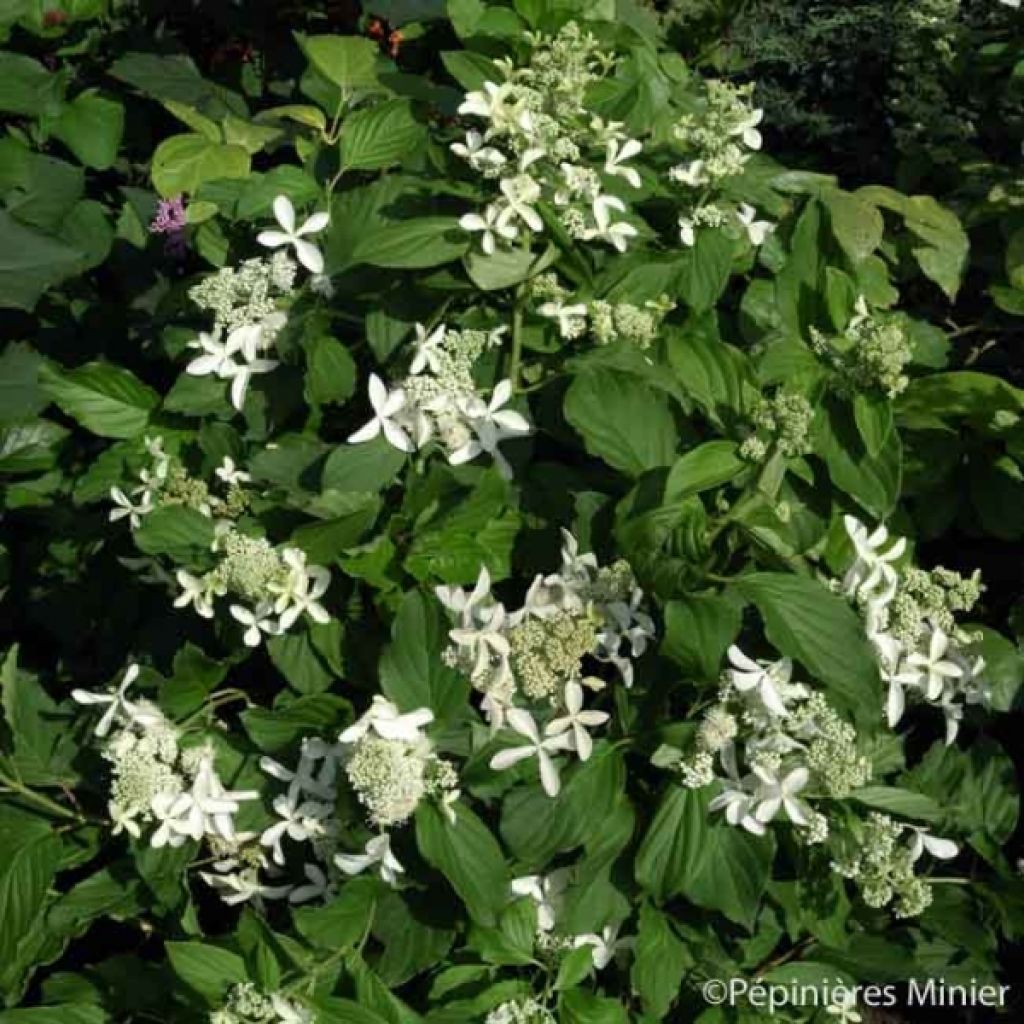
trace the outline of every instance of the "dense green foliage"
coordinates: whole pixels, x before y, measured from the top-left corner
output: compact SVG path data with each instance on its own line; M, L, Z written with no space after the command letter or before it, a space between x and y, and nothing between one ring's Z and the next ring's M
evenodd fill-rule
M1010 2L812 3L778 0L462 0L353 4L0 1L0 471L2 498L0 685L0 1023L597 1024L859 1020L847 989L928 978L990 986L1012 977L1024 917L1019 861L1020 540L1024 537L1024 396L1017 345L1024 334L1024 12ZM750 992L718 1007L707 982L736 978L831 989L770 1013Z

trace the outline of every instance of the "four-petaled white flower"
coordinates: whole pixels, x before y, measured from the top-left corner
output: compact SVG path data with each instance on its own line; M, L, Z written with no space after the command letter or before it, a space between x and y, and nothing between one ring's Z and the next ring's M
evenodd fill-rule
M916 862L925 851L940 860L948 860L956 857L959 851L958 845L953 841L932 835L923 828L916 826L908 826L912 831L910 843L910 856L911 862Z
M243 641L248 647L256 647L260 645L264 633L270 636L280 635L283 631L279 622L273 618L273 606L268 602L264 601L259 603L254 609L250 609L243 605L233 603L229 608L230 613L245 629Z
M555 926L571 876L571 869L559 868L545 876L532 875L516 878L510 884L510 894L515 897L528 897L533 900L537 907L537 927L539 931L546 932L551 931Z
M505 242L513 241L519 236L519 227L512 221L513 211L510 205L502 207L493 203L486 206L481 214L469 213L460 217L459 224L462 229L471 233L480 233L481 250L487 255L494 255L499 240Z
M727 786L709 802L709 810L713 812L724 809L727 822L731 825L738 825L754 835L763 835L766 831L765 827L754 815L755 798L750 792L734 785Z
M576 949L585 946L591 947L593 967L599 971L608 966L620 953L630 949L635 945L635 939L625 937L619 938L621 923L605 925L600 934L590 933L574 936L573 945Z
M200 332L196 339L190 342L188 347L200 350L202 354L191 360L186 366L186 373L195 376L215 375L222 378L230 377L233 361L227 343L220 340L220 330L218 329L210 333Z
M832 1001L825 1009L826 1014L837 1018L837 1024L859 1024L863 1017L856 1009L856 996L852 989L840 989L833 992Z
M637 229L631 224L625 221L612 222L612 209L621 213L625 211L625 203L616 196L601 195L593 200L592 208L596 227L585 231L583 236L585 240L599 239L611 245L620 253L625 252L628 247L628 240L638 234Z
M543 220L533 206L541 197L541 189L539 184L527 175L521 175L515 178L506 178L501 181L499 187L507 204L507 210L519 218L534 232L543 231Z
M230 363L225 373L221 375L231 379L230 394L232 405L236 410L241 411L244 407L246 395L253 376L270 372L280 364L277 360L262 358L257 358L243 364Z
M694 247L696 239L695 226L692 220L681 215L678 219L678 223L681 242L688 247Z
M379 877L390 886L396 886L399 875L404 873L405 869L392 852L389 835L385 833L370 839L365 845L363 854L336 854L334 860L337 867L347 875L356 875L377 864Z
M610 175L624 178L633 187L638 189L641 185L641 179L637 170L633 168L624 166L625 161L631 159L642 151L642 144L637 140L629 139L621 143L615 138L607 140L606 149L606 158L604 166L605 173Z
M733 668L727 671L728 677L737 690L744 693L750 691L756 692L764 706L773 713L783 717L789 715L779 688L788 683L792 672L792 661L785 657L778 662L765 666L748 657L735 644L728 648L728 659Z
M572 741L567 734L542 738L532 714L524 709L510 708L506 713L506 724L529 741L525 744L500 751L491 758L490 767L497 771L503 771L528 758L537 757L542 787L549 797L557 797L561 786L558 768L550 755L569 749Z
M324 567L307 564L305 553L300 548L290 548L283 549L282 559L289 568L287 581L274 606L274 610L280 615L280 629L285 631L289 630L301 614L306 613L315 623L326 624L331 617L320 601L330 586L330 572Z
M504 606L496 602L481 618L481 623L453 629L449 632L450 639L460 647L466 648L473 659L471 674L473 678L484 676L494 660L503 660L509 657L511 648L504 632L506 615Z
M294 207L288 196L280 195L273 201L273 212L281 230L265 230L257 236L258 243L266 248L292 247L299 262L312 273L319 274L324 270L323 256L314 244L306 240L306 236L320 232L328 225L330 217L327 212L314 213L296 230L296 217Z
M576 332L576 328L579 321L587 316L588 308L586 304L581 303L566 305L558 301L547 301L539 306L537 311L540 316L557 320L560 335L564 338L572 337Z
M737 217L744 228L751 244L759 247L773 231L775 226L770 221L762 220L756 220L756 208L743 202L737 209Z
M772 821L781 809L785 810L787 817L795 824L805 826L809 823L806 805L796 797L809 783L809 770L802 766L797 767L781 778L775 773L761 766L753 768L760 784L756 796L755 818L763 824Z
M208 619L214 617L214 610L212 600L213 592L209 584L203 579L194 575L183 569L179 569L176 573L176 580L182 591L172 604L177 608L184 608L191 604L200 616Z
M355 743L371 730L384 739L415 743L423 737L422 728L433 721L434 715L430 709L422 708L412 712L402 713L395 704L379 694L374 697L370 707L359 719L340 734L339 741L346 744Z
M942 694L946 681L960 678L964 673L963 667L952 661L944 659L950 647L948 636L941 630L936 628L932 632L929 640L927 653L914 652L907 659L907 665L916 671L916 681L929 700L937 700Z
M414 451L414 445L407 431L395 421L394 417L405 408L405 393L399 388L389 393L385 385L376 374L370 374L368 392L370 403L374 411L374 417L360 429L348 437L348 443L360 443L371 440L382 433L389 444L402 451L409 452Z
M498 172L507 162L505 155L497 148L485 145L485 138L479 131L471 130L466 134L464 142L456 142L450 145L451 151L466 161L476 170L484 172L491 171Z
M505 379L496 384L488 403L475 396L460 402L460 409L477 435L448 455L449 464L458 465L470 461L485 452L493 457L500 472L507 477L511 477L511 470L507 462L498 450L499 443L504 440L529 434L531 430L529 422L517 411L503 408L511 398L512 390L511 380Z
M105 693L96 693L76 688L72 692L72 698L78 703L86 705L107 705L107 709L101 717L94 731L95 735L101 738L107 736L119 716L134 721L139 709L126 698L127 690L139 675L140 669L139 664L130 664L125 672L120 683L115 690Z
M272 1007L277 1016L276 1024L312 1024L315 1018L312 1010L301 1006L286 999L278 993L269 995Z
M130 528L135 529L141 525L141 518L153 510L153 496L149 490L143 490L139 502L134 502L126 495L122 489L115 486L110 489L110 497L118 507L110 510L108 518L110 522L115 522L128 516Z
M763 121L763 109L754 109L733 128L730 134L734 136L739 135L746 146L754 150L759 150L762 145L762 137L756 126Z
M577 682L571 681L566 684L564 694L565 715L552 720L546 727L545 734L550 737L565 734L571 737L572 745L571 749L575 750L581 761L589 760L593 747L592 740L587 730L599 727L609 720L609 714L601 711L583 710L583 687Z
M439 325L429 332L423 325L418 323L414 325L415 333L414 347L415 353L410 365L410 374L417 375L427 368L434 373L438 373L440 369L439 353L447 331L445 324Z
M235 485L251 482L251 475L236 467L234 460L229 456L224 456L222 463L215 471L216 476L224 482L230 485Z

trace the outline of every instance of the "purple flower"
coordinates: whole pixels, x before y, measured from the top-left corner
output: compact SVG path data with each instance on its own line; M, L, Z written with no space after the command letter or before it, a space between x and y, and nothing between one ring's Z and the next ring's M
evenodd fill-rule
M156 214L149 226L150 233L166 235L165 247L168 254L177 257L183 256L186 248L184 230L187 220L184 196L180 194L170 199L158 201Z

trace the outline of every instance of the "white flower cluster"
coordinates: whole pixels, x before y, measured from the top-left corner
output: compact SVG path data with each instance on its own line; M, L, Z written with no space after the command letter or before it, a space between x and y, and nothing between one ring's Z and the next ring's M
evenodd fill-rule
M643 308L627 302L611 302L599 299L584 301L577 297L574 302L569 291L561 285L554 273L539 275L531 281L531 295L540 301L536 309L538 315L556 322L561 337L566 340L573 340L587 334L600 346L624 341L643 349L649 348L655 340L664 318L675 306L667 296L645 302Z
M233 985L229 991L224 1005L209 1015L209 1024L315 1024L316 1017L312 1010L280 993L263 994L251 981Z
M556 1024L556 1018L542 1003L530 997L525 999L505 1001L489 1012L485 1020L485 1024Z
M751 101L753 86L737 86L722 80L712 79L704 82L704 95L694 109L682 115L673 127L674 138L686 156L686 162L674 166L669 172L670 179L686 189L690 198L686 212L678 218L681 243L693 247L699 229L725 227L745 233L751 244L760 246L774 229L772 222L757 219L756 209L747 203L733 204L721 198L711 203L712 193L721 188L727 180L742 173L752 153L762 148L762 137L757 127L763 119L763 110L754 107Z
M940 567L929 572L911 566L897 567L907 547L905 538L892 539L883 524L873 531L853 516L844 518L845 529L854 547L855 557L839 587L846 596L856 602L864 617L866 632L876 652L882 676L888 687L887 718L892 729L901 721L909 697L941 709L945 717L947 744L954 742L966 704L989 704L991 688L984 675L985 659L970 655L966 649L975 638L956 624L956 613L970 611L982 592L979 572L968 578Z
M530 875L514 879L511 883L509 893L511 899L529 898L535 903L537 918L537 947L541 953L558 956L577 948L590 947L594 969L600 971L634 947L635 939L631 937L620 937L621 922L607 925L600 932L575 935L557 934L558 923L563 911L567 890L574 879L575 869L568 867L556 869L546 875Z
M226 861L204 879L219 889L227 902L239 902L254 897L284 898L295 904L334 896L339 879L373 869L389 885L396 886L405 870L392 851L387 828L405 824L423 798L435 798L454 822L453 804L458 798L457 777L451 764L437 756L422 728L434 719L428 708L404 714L388 700L377 695L368 711L332 743L308 736L302 741L298 763L292 769L266 756L260 760L264 773L288 785L286 790L271 803L277 820L263 831L247 859ZM367 841L361 853L347 853L340 850L341 828L336 809L343 776L359 802L366 808L369 823L380 832ZM284 841L304 845L307 854L301 868L305 881L298 885L278 884L288 861ZM267 869L273 885L261 883L259 868Z
M307 237L323 230L330 220L326 212L316 213L297 228L294 206L285 195L274 199L273 208L280 230L261 231L257 239L260 245L277 251L269 258L249 259L236 267L227 267L210 276L189 292L194 302L213 315L214 323L211 332L201 332L189 346L199 353L187 364L186 373L195 376L213 376L230 381L231 401L236 410L242 411L249 385L254 375L266 373L277 367L278 361L271 357L278 335L288 322L286 313L277 308L278 299L292 295L297 267L287 250L292 250L299 262L319 280L324 265L321 253Z
M149 837L150 847L179 847L190 839L200 841L205 837L222 847L232 846L246 838L235 831L234 819L242 802L259 799L255 791L228 791L215 771L213 750L207 745L182 748L179 731L150 700L128 698L127 691L139 674L139 665L130 665L117 688L106 694L74 689L71 697L81 705L106 707L94 731L103 742L102 755L111 765L113 778L108 809L116 834L123 832L140 839L143 825L156 825Z
M467 214L459 221L464 230L479 235L482 251L488 255L528 234L544 232L545 225L538 207L542 204L554 210L562 226L572 237L585 241L602 241L623 253L638 230L624 218L626 203L608 187L623 182L635 189L641 186L640 174L628 162L641 152L641 143L625 134L622 125L593 116L586 107L586 90L614 69L615 57L603 51L595 37L570 21L555 36L527 33L532 49L528 62L518 67L509 58L495 61L505 78L500 84L487 80L480 91L467 93L458 113L484 121L483 131L470 130L463 141L452 145L451 150L485 179L494 183L496 195L481 212Z
M264 635L279 635L288 631L303 614L321 625L331 618L320 602L330 586L330 572L324 567L307 564L305 552L295 547L274 547L266 538L248 535L239 528L236 521L249 506L249 493L245 488L252 478L237 467L229 456L215 472L225 494L217 495L205 482L190 476L181 462L164 451L161 437L144 439L151 463L139 473L140 484L127 495L118 487L110 489L115 508L109 513L112 522L127 517L133 530L139 527L143 518L158 507L176 504L188 507L215 521L211 552L219 557L215 567L201 576L179 568L174 575L179 591L173 605L178 608L192 607L201 618L214 618L216 599L230 595L236 600L228 606L231 615L244 628L243 639L246 646L258 647Z
M505 407L512 396L512 383L501 379L487 400L474 380L473 367L483 352L499 344L504 328L489 331L448 329L443 323L429 331L417 323L415 349L408 375L396 386L388 389L376 374L369 377L368 394L375 416L347 439L351 443L363 443L382 434L391 446L408 453L423 448L436 438L444 450L451 465L466 463L485 453L491 456L504 476L511 476L511 469L498 447L503 440L528 435L531 425L520 413Z
M643 594L624 560L602 568L593 554L579 555L577 540L565 531L561 568L560 572L535 578L520 609L510 612L490 595L490 574L482 567L475 588L468 594L460 587L437 587L437 595L457 625L448 633L452 644L446 655L450 663L461 668L484 697L481 706L494 731L506 725L526 741L496 754L490 766L501 771L523 760L536 757L544 790L553 797L560 789L559 769L552 755L571 750L584 762L593 750L589 730L604 724L609 716L604 712L584 709L584 687L597 691L606 685L599 677L584 675L584 658L614 665L627 687L632 684L632 659L641 655L654 632L653 621L642 608ZM542 733L535 716L543 713L548 719ZM530 705L537 713L515 703Z
M758 662L733 645L728 652L730 667L724 674L718 702L705 713L698 729L694 751L687 758L671 750L668 761L680 770L684 785L696 789L718 782L721 790L708 805L712 811L724 810L727 822L760 836L781 811L808 843L822 843L828 836L826 817L813 808L812 800L841 798L867 783L871 775L870 761L858 752L856 731L835 712L820 693L792 680L793 664L787 657L775 662ZM724 774L715 775L716 758Z

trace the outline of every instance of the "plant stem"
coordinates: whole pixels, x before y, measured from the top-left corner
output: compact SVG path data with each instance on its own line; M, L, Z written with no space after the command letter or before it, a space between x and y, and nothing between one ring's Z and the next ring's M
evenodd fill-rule
M8 790L15 793L21 798L59 817L80 823L86 820L84 816L29 788L19 781L0 771L0 784Z
M525 295L523 287L521 284L517 290L515 303L512 316L512 348L508 374L512 387L513 394L519 392L519 379L522 345L523 307Z

